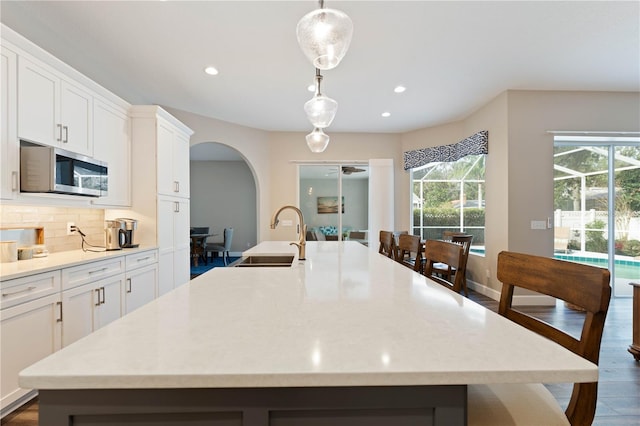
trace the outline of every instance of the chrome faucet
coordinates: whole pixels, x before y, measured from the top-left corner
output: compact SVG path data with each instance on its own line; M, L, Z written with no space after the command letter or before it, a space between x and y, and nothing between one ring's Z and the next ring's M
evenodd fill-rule
M306 237L307 227L304 222L303 214L302 214L301 210L294 206L290 205L285 205L276 211L272 217L270 225L271 229L275 229L279 222L278 217L280 213L284 210L289 209L294 210L297 214L299 218L300 230L300 238L298 243L292 242L289 244L298 246L299 255L298 260L305 260L306 244Z

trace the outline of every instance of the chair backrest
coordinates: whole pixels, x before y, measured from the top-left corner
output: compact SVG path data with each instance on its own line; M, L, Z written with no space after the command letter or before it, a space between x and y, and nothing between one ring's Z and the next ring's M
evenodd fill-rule
M379 253L384 255L390 258L395 259L395 255L396 247L393 232L389 231L385 231L381 230L379 233L379 240L380 244L379 249Z
M473 236L464 234L456 234L451 236L451 242L462 245L463 249L463 262L461 263L460 270L463 271L466 269L467 262L470 250L473 240Z
M442 263L461 271L463 270L464 254L464 248L462 244L441 240L427 240L425 244L424 256L426 260L424 270L424 274L431 279L459 293L462 288L464 277L464 273L456 273L454 276L454 282L452 283L433 274L434 265L438 263Z
M400 234L398 237L398 243L396 249L396 260L408 267L411 267L414 271L422 273L423 267L422 261L423 255L422 244L419 236L406 234Z
M554 227L554 251L563 251L567 254L569 241L570 241L571 229L570 227Z
M556 342L593 363L598 364L601 340L611 295L610 274L607 269L544 257L504 251L498 254L497 278L503 283L499 308L499 313L509 319L535 332ZM584 310L585 318L579 339L549 324L515 309L512 305L515 286L557 298ZM575 383L565 414L572 425L591 424L595 415L597 396L597 383Z
M230 251L233 235L234 228L225 228L224 231L224 245L225 251Z
M442 239L446 241L451 241L453 237L454 236L463 235L467 235L463 232L457 231L443 231L442 235Z

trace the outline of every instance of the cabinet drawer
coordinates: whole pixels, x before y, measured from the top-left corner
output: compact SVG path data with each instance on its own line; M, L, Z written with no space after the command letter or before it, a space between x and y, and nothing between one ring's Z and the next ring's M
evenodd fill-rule
M62 289L65 290L72 288L120 273L123 273L125 269L125 261L123 256L112 259L89 263L69 268L62 269Z
M61 280L59 270L46 273L38 274L6 281L0 283L1 294L0 303L0 309L7 308L61 291Z
M158 255L157 250L150 250L142 252L129 255L126 256L126 270L129 271L135 269L152 264L158 263Z

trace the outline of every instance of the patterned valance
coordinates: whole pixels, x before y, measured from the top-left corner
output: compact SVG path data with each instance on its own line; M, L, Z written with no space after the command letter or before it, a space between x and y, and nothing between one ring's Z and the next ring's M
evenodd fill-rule
M457 143L449 145L439 146L404 152L404 169L407 170L423 166L429 163L436 162L453 162L468 155L488 154L488 131L484 130L477 133Z

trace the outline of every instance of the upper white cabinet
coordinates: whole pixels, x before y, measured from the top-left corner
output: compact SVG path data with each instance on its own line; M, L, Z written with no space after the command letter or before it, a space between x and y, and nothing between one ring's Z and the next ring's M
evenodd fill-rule
M131 155L130 122L126 111L116 105L94 98L94 124L93 128L94 150L94 157L108 163L108 196L95 199L92 203L98 205L127 207L131 205Z
M163 119L159 118L157 124L158 150L157 154L158 160L157 178L158 180L158 193L163 194L188 198L190 196L189 151L189 136L175 126Z
M1 98L0 111L0 160L2 167L0 170L0 199L6 200L15 198L19 190L18 177L19 179L19 145L16 133L16 112L17 100L16 96L17 72L17 54L4 46L0 46L0 94Z
M23 140L60 147L78 153L86 155L93 155L92 112L93 95L78 85L64 79L53 69L42 63L38 63L25 57L18 57L18 137Z

